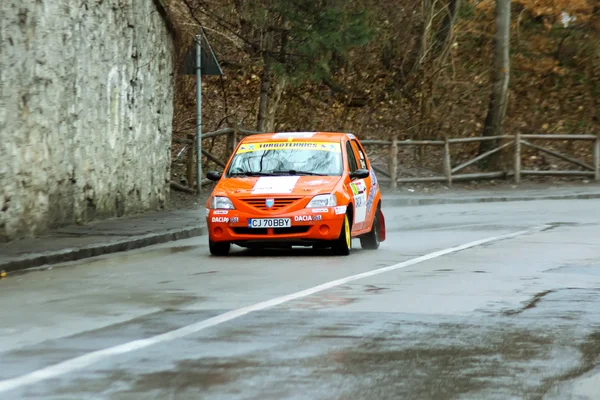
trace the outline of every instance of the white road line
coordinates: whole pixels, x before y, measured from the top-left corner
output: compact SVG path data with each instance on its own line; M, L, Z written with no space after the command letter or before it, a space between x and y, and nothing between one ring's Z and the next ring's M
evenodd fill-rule
M549 224L500 236L490 237L434 252L393 265L331 281L308 289L227 312L211 318L168 332L145 339L137 340L102 350L96 351L58 363L24 375L10 379L0 381L0 393L16 389L20 387L37 383L44 380L54 378L84 368L113 356L139 350L156 344L174 340L240 317L252 312L266 309L342 285L352 281L404 268L449 254L485 244L528 234L535 233L548 229Z

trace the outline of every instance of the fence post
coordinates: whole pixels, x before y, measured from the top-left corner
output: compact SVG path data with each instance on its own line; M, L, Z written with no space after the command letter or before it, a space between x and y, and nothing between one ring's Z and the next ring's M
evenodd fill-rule
M595 179L596 181L600 181L600 133L598 133L596 139L594 143L594 161L595 175Z
M444 165L443 164L444 173L445 175L449 186L452 186L452 174L451 167L450 148L450 144L449 139L446 135L445 139L444 148L444 161L443 159Z
M390 187L392 189L397 189L397 180L398 158L398 149L397 136L393 136L390 148L389 157L389 161L388 166L390 173L390 180L391 178Z
M186 170L186 177L189 188L194 188L195 184L194 175L194 168L195 160L194 156L195 144L195 136L191 134L187 134L187 139L189 140L187 149Z
M228 133L226 136L226 145L225 150L226 152L225 157L227 158L229 155L233 146L232 144L233 140L233 135L232 133ZM228 152L229 154L227 154Z
M521 132L517 131L514 138L515 142L514 143L515 147L514 158L514 178L515 184L519 184L521 177L521 138L520 133Z
M233 153L237 145L237 129L233 127L233 131L231 135L231 148L230 157Z

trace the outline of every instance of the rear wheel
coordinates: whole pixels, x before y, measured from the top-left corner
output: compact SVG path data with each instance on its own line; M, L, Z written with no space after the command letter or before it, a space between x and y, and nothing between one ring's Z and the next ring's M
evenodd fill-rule
M375 250L379 248L380 244L380 209L378 208L375 214L370 232L360 238L361 246L363 249L370 250Z
M212 255L217 256L224 256L228 254L230 249L231 244L228 242L215 242L209 239L209 248Z
M351 232L350 219L346 213L340 235L334 242L332 246L333 253L336 255L349 255L351 250L352 244Z

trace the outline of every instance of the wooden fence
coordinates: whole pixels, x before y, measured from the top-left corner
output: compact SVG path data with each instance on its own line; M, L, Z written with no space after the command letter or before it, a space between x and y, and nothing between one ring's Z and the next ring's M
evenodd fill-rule
M450 138L442 140L360 140L370 154L369 148L387 148L387 169L376 166L372 166L384 181L389 181L391 188L396 188L399 183L444 182L451 186L454 181L476 180L501 178L508 179L512 177L517 185L523 176L585 176L600 182L600 135L582 134L518 134L487 137ZM442 149L440 175L423 177L398 177L399 148L404 146L435 147ZM521 169L523 146L555 157L579 168L579 170L525 170ZM583 141L592 143L592 164L534 143L532 141L558 141ZM452 165L451 146L468 143L480 143L486 141L494 141L494 148L459 164ZM261 133L237 127L224 129L204 134L202 141L221 136L227 136L226 147L227 158L234 151L239 137ZM501 170L471 173L458 173L466 168L482 161L498 153L511 158L510 166L502 162ZM189 184L193 185L195 173L194 135L189 135L187 139L173 138L173 142L186 145L186 159L178 162L186 164L186 179ZM203 147L202 152L207 159L224 168L228 159L220 158ZM173 188L193 193L195 192L193 188L170 182ZM204 179L202 185L210 183L209 179Z
M212 161L223 169L225 167L229 156L235 150L239 136L245 136L262 133L244 129L238 126L237 128L227 128L203 134L202 140L214 139L221 136L226 136L226 158L221 158L213 153L204 146L202 146L202 153L207 159ZM172 188L191 193L195 193L194 185L196 173L195 142L195 135L187 135L187 138L173 138L173 143L184 144L185 159L178 159L174 160L174 164L185 164L186 176L186 180L190 186L185 186L173 181L170 183ZM211 181L203 178L202 183L203 186L210 183Z

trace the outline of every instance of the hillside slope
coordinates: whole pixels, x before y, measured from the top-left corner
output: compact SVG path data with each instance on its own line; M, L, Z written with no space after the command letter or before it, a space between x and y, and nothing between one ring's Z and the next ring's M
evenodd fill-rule
M394 136L402 139L480 136L489 98L494 34L493 1L462 1L445 64L418 64L419 48L428 20L420 1L406 0L392 2L359 0L348 3L353 9L367 10L373 37L367 45L353 49L341 60L332 61L330 82L308 82L295 86L277 87L278 77L272 77L271 98L282 94L275 111L274 131L300 130L351 131L361 138L388 138ZM600 134L600 7L589 0L576 10L578 19L565 28L555 8L542 7L541 2L514 1L512 13L510 99L505 124L505 133L581 133ZM251 129L255 129L262 72L262 61L245 50L236 33L241 32L240 18L229 1L219 0L207 11L192 0L171 0L171 8L177 18L181 32L181 50L190 42L192 33L202 24L223 67L224 77L208 77L203 81L204 132L238 124ZM195 83L194 76L176 76L176 97L174 134L182 137L195 131ZM441 169L439 154L432 149L420 152L406 148L400 162L404 175L428 174ZM554 142L544 144L592 163L590 143ZM523 167L548 169L561 164L546 156L527 151ZM453 146L452 159L457 163L468 159L477 153L477 145ZM173 154L177 155L182 146L173 145ZM174 168L174 174L181 178L181 168ZM218 139L213 145L217 149L224 144ZM207 169L215 166L207 162Z

